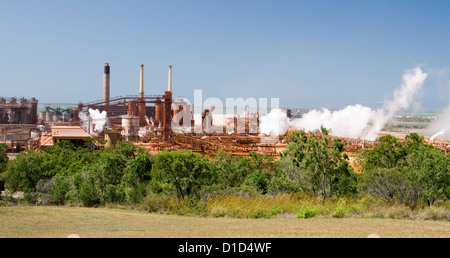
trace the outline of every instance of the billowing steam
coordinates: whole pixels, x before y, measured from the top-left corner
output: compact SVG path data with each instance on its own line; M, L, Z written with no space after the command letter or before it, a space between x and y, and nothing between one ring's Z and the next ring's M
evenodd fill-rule
M376 140L377 134L398 111L408 109L414 102L419 93L426 78L427 74L422 71L420 67L417 67L406 71L402 79L402 85L394 91L393 99L385 102L382 108L376 110L360 105L353 105L337 111L331 111L327 109L317 110L310 111L301 118L289 120L284 112L278 109L272 110L268 115L261 117L260 132L269 135L278 135L286 132L287 129L294 127L297 129L303 129L307 131L313 131L318 129L322 126L332 130L332 135L343 137L357 138L369 140Z
M426 131L428 134L432 135L430 139L430 140L439 139L450 139L450 105L443 110L443 111L437 119L429 125Z
M147 129L145 127L141 127L138 132L138 136L141 138L146 136L147 132Z
M284 133L290 127L290 122L285 112L284 112L280 109L273 109L269 114L260 117L260 133L268 135L279 135Z
M96 136L98 136L104 129L107 123L107 113L106 111L100 112L99 110L95 109L89 108L88 112L83 112L83 111L79 113L79 117L82 123L82 128L91 135Z

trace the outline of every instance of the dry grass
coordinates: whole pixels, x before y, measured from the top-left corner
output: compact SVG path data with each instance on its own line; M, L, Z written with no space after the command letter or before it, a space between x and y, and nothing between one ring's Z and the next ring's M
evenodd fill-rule
M309 219L288 218L256 219L222 218L205 218L147 213L136 211L100 208L60 207L29 207L0 207L0 237L37 237L41 238L54 237L66 237L70 234L79 234L82 238L113 237L122 237L126 238L139 237L164 238L181 238L204 237L212 238L221 237L255 238L264 237L270 238L291 237L331 237L346 238L351 237L364 238L371 234L376 234L382 237L389 238L423 237L427 238L434 237L446 238L450 237L450 221L381 219L367 218L328 218L316 217Z

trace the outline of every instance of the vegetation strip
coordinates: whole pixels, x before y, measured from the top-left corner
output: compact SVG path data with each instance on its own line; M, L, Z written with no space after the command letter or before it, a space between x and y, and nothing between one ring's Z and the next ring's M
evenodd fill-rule
M18 191L24 191L23 203L36 205L108 206L137 209L154 212L216 217L254 218L294 217L299 218L328 217L341 218L346 217L397 218L450 220L450 160L449 155L424 142L423 138L413 132L402 141L390 135L380 137L379 146L361 151L355 163L359 173L355 173L345 152L345 147L339 138L328 137L329 130L323 128L320 134L307 134L303 131L290 132L286 137L288 145L278 161L267 155L251 153L249 158L232 156L219 150L214 157L206 157L188 150L173 152L167 150L153 155L129 142L119 142L116 147L98 150L73 146L70 142L63 141L40 152L31 151L18 154L15 160L7 161L5 146L0 146L0 186L2 190L7 189L1 196L0 205L8 205L19 200L11 194Z

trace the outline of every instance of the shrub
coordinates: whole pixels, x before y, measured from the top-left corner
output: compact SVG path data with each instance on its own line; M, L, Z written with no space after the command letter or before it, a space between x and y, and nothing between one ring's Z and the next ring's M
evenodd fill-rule
M399 201L404 203L407 202L410 187L411 187L407 179L404 174L397 168L390 169L375 169L367 171L363 174L363 179L360 186L362 192L368 194L374 198L381 198L389 202L395 198Z
M274 195L282 193L290 193L295 192L298 190L295 184L292 180L289 180L285 175L281 175L279 176L275 176L269 181L267 192L272 195Z
M61 205L65 204L66 200L66 196L68 192L72 189L72 184L69 177L63 176L56 176L54 177L53 178L53 182L51 186L50 191L52 198L52 203L56 205Z
M111 184L107 186L106 190L105 199L106 203L120 203L124 202L126 196L125 193L124 189L120 186L111 185Z
M136 186L143 183L147 182L151 179L151 175L152 161L151 156L147 154L141 154L134 159L130 159L127 164L125 171L125 175L123 177L123 182L130 186Z
M317 208L315 208L307 206L305 207L297 213L296 217L299 218L305 218L303 219L315 217L321 211Z
M412 212L410 208L404 205L393 205L387 209L385 213L385 217L393 219L403 219L412 218Z
M199 194L202 187L211 183L212 174L210 172L208 159L204 157L199 153L195 153L189 150L184 150L176 152L170 152L166 150L165 151L158 153L155 158L155 162L152 168L152 173L155 177L157 181L168 183L171 183L176 192L179 199L184 199L199 198Z
M138 187L127 188L126 190L126 194L128 202L134 204L141 202L144 197L146 196L146 192L147 192L146 188L142 186L138 186Z
M267 173L263 173L262 171L256 171L249 175L247 180L250 185L255 186L257 190L261 191L263 194L267 193L267 189L269 180Z
M102 202L101 201L98 189L97 190L94 184L92 179L89 180L82 183L79 192L79 198L83 205L87 207L90 207L98 205Z
M171 201L170 197L164 194L149 194L143 199L141 203L141 207L145 210L151 212L163 212L169 210Z

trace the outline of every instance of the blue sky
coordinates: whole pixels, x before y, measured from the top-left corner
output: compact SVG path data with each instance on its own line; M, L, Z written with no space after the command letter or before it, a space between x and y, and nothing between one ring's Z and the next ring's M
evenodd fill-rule
M280 106L307 108L340 108L357 103L376 108L399 86L403 72L419 65L429 76L424 85L421 100L422 110L439 110L450 103L450 1L376 0L353 1L349 0L315 1L224 0L118 1L87 0L67 1L18 1L0 0L0 97L35 97L41 102L87 102L102 99L103 64L108 61L111 66L111 96L118 96L139 94L139 64L145 64L145 94L160 94L167 89L168 66L173 64L173 84L174 96L184 96L193 101L194 89L203 89L203 97L231 98L280 98Z

